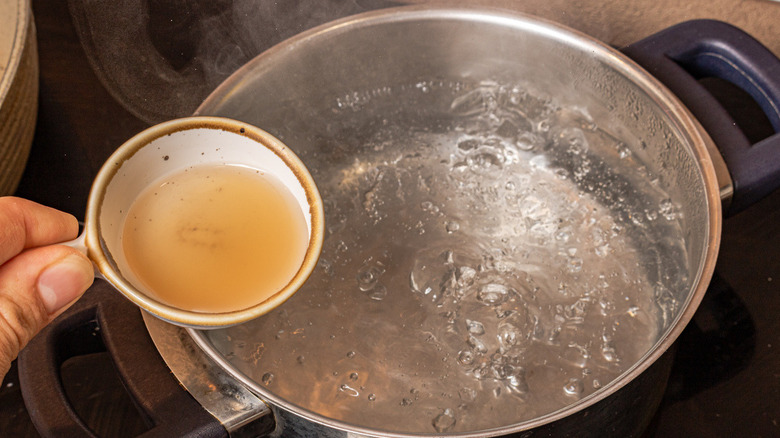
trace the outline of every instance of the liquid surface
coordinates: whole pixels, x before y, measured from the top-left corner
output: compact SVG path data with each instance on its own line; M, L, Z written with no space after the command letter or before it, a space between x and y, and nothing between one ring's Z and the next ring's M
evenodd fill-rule
M194 167L168 177L146 190L134 203L128 213L123 232L123 247L129 266L150 293L164 303L184 309L207 312L225 312L243 309L261 302L283 288L300 268L307 247L307 226L299 206L289 191L271 176L249 168L222 165Z
M335 99L326 131L314 137L333 139L312 150L296 150L311 171L324 196L327 230L319 265L304 287L282 307L250 323L205 333L215 347L240 371L256 382L264 393L326 417L375 430L423 434L475 432L530 420L568 406L606 386L637 361L652 347L679 307L669 290L686 289L688 277L678 206L660 189L634 152L642 148L631 139L621 140L594 125L585 110L562 107L517 85L431 81L352 93ZM294 126L285 142L298 143ZM307 126L316 126L316 118L306 118Z

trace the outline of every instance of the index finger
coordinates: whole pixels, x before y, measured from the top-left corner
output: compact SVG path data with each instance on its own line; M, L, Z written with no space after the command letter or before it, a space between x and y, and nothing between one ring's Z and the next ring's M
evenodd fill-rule
M25 199L10 197L0 197L0 264L4 263L21 252L25 249L59 243L76 238L78 231L78 223L75 217L69 214Z

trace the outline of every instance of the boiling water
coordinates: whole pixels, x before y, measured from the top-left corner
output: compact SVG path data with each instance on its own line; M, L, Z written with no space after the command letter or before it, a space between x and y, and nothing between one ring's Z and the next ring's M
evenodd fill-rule
M379 430L418 433L477 431L529 420L567 406L607 385L648 351L678 306L668 291L686 284L685 253L679 245L681 213L659 188L642 181L654 179L632 151L634 147L593 124L586 111L561 107L520 87L490 83L426 82L347 95L335 100L333 111L344 118L341 128L329 128L336 141L302 153L325 199L327 232L320 264L304 288L278 310L251 323L207 334L213 342L237 368L277 396L320 415ZM612 169L620 163L632 169L624 174Z

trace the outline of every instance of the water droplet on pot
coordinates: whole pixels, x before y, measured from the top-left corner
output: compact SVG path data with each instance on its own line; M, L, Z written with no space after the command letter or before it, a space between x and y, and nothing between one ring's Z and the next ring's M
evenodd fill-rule
M455 425L456 421L454 414L452 410L448 408L443 411L438 415L434 419L432 423L436 431L440 433L445 432L451 428Z
M578 396L582 394L584 390L584 384L580 379L576 378L570 378L566 383L563 388L565 394L571 396Z

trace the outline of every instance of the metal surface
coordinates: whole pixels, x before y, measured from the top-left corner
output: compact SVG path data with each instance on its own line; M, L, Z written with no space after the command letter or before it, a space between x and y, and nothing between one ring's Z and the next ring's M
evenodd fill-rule
M162 321L144 312L143 317L150 334L158 350L167 352L163 358L170 367L177 370L175 375L191 395L208 411L221 422L230 435L235 438L261 436L273 430L275 426L274 419L268 406L244 386L239 383L201 352L184 329Z
M267 52L246 66L219 88L201 108L199 112L230 116L260 125L279 136L297 151L311 147L291 130L291 122L263 109L268 104L253 97L262 96L286 103L301 99L316 108L327 108L325 101L358 90L378 89L400 75L410 82L431 78L468 77L501 81L503 76L521 77L559 99L563 105L574 104L587 108L595 121L609 129L622 129L620 124L600 117L608 113L639 132L638 137L676 137L680 144L660 143L676 149L670 155L681 162L671 164L669 156L651 145L645 159L653 172L663 169L662 176L677 201L684 209L690 241L686 242L691 270L688 288L675 291L680 309L652 349L620 377L591 396L560 410L532 421L461 436L496 435L527 430L566 418L614 394L642 373L669 348L693 315L714 269L720 233L720 193L708 149L710 142L684 108L657 82L615 51L582 35L524 17L464 10L441 10L427 8L369 14L305 33ZM235 376L275 404L320 424L357 433L374 434L371 430L332 420L316 413L303 411L265 389L256 379L249 378L227 361L217 359ZM381 35L386 31L398 38L402 34L410 39L395 46L373 47L376 41L390 41ZM367 62L365 56L373 51L394 60L392 66ZM579 75L575 81L565 75L551 77L549 70L528 66L556 65L556 72L576 71ZM641 117L651 119L651 128L625 120L637 114L637 106ZM215 358L224 353L208 347L208 340L201 334L195 334L199 341ZM480 43L508 38L513 43L485 47ZM599 99L583 102L583 98L606 88L607 92ZM458 23L468 23L468 30L458 29ZM420 61L430 57L436 61L427 63ZM316 80L304 72L316 73Z

